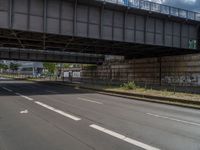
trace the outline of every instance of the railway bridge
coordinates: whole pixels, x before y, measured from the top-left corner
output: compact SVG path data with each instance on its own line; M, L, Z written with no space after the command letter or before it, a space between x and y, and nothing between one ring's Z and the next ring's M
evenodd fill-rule
M55 57L52 61L61 61L66 62L69 60L65 56L71 52L78 53L76 59L72 62L79 62L79 56L84 57L84 60L88 60L85 54L93 54L97 61L102 60L102 55L121 55L127 58L134 58L155 57L186 54L199 52L199 34L200 14L195 12L167 6L142 0L0 0L0 59L13 59L36 60L28 56L33 54L33 49L37 59L37 53L41 56L39 60L42 61L48 60L46 55L51 52L52 57L58 52L60 57ZM15 50L15 54L9 54L13 52L13 47Z

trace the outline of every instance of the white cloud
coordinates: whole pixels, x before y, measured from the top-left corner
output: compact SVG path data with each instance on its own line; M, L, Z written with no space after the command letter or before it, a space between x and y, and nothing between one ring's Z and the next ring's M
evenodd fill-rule
M150 0L148 1L159 3L164 3L166 1L164 0Z
M185 3L195 3L197 1L195 0L184 0Z
M196 3L196 0L150 0L148 1L160 3L164 3L168 1L172 1L171 2L173 1L174 3L180 1L178 2L187 3L193 4Z

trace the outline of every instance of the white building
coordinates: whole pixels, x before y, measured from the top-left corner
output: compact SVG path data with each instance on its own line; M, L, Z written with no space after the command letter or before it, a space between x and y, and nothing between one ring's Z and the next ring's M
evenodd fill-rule
M43 63L39 62L35 62L19 61L12 61L0 60L0 64L1 63L5 64L9 66L11 62L12 63L16 63L20 65L18 70L17 71L18 73L34 76L40 76L42 74L43 70Z
M40 76L42 74L43 70L43 63L39 62L18 62L20 65L18 72L23 74L35 76L36 78L36 76Z

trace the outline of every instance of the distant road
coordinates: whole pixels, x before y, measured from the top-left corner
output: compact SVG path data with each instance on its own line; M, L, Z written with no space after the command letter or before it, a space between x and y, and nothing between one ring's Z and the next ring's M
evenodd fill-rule
M200 150L200 112L199 110L146 102L138 101L122 98L99 94L91 91L60 85L51 85L34 83L26 81L4 80L6 81L1 80L0 85L0 150L145 150Z

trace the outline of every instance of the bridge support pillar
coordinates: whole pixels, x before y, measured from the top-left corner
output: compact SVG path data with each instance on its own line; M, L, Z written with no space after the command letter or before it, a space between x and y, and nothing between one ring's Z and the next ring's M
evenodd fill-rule
M200 49L200 25L198 28L198 34L197 45L197 49Z
M161 87L162 84L162 57L160 57L158 58L159 68L159 83Z

